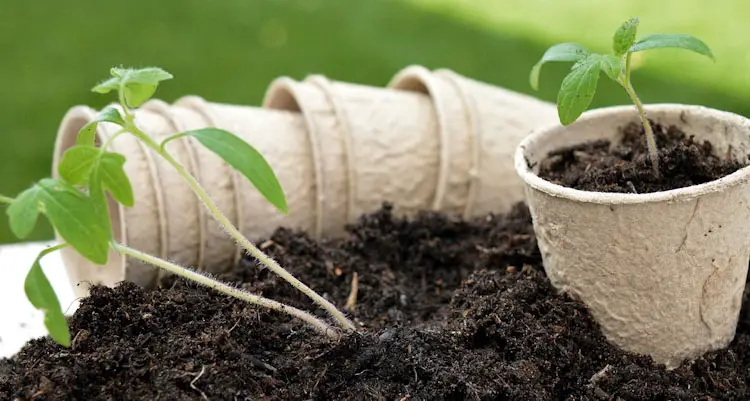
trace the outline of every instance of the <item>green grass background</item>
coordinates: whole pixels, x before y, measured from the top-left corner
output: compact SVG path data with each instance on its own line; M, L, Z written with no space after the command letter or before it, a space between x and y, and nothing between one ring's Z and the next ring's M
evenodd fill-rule
M678 32L698 35L711 46L717 57L717 63L679 50L648 54L640 60L632 79L644 102L675 102L701 104L750 116L750 81L747 70L750 54L743 43L750 30L743 16L750 15L750 3L727 0L700 1L694 0L635 0L613 2L576 0L131 0L126 2L6 0L0 10L0 193L12 196L50 173L53 143L59 123L68 108L82 103L99 109L113 99L89 92L92 85L107 76L110 66L162 66L176 77L161 87L156 96L169 102L185 94L198 94L212 101L259 105L270 80L284 75L299 79L311 73L321 73L338 80L383 86L400 69L412 63L434 68L446 67L471 77L553 101L560 81L570 65L551 65L542 72L541 90L533 94L528 85L528 71L548 46L561 41L577 41L596 51L609 51L611 35L619 24L631 16L641 17L641 33ZM603 79L593 107L627 103L627 96L613 84ZM4 212L0 219L0 243L17 241L9 232ZM30 239L46 239L52 236L50 227L42 222Z

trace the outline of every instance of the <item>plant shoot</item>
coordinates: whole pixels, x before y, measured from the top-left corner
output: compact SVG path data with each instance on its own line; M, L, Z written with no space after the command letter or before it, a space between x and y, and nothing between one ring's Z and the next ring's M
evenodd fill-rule
M659 160L655 138L641 101L633 88L631 77L631 57L633 53L658 48L677 48L689 50L715 60L712 52L704 42L688 34L651 34L636 40L639 18L631 18L621 25L613 36L613 54L598 54L589 52L584 46L576 43L562 43L550 47L533 67L530 76L530 85L537 91L541 67L547 62L554 61L574 62L570 72L563 80L557 98L558 116L563 125L570 125L590 106L596 91L600 72L604 72L608 77L619 84L626 92L636 107L644 128L649 155L654 175L659 175Z
M189 136L217 155L248 179L267 201L282 213L289 213L283 190L272 168L256 149L230 132L212 127L178 133L158 143L137 126L134 110L152 97L161 81L172 79L172 75L159 68L130 69L112 68L110 78L95 86L92 91L103 94L114 92L118 94L119 107L107 107L79 131L76 145L66 150L57 169L59 178L43 178L14 198L0 195L0 203L9 204L7 211L10 227L15 235L22 239L29 235L35 226L40 214L46 217L64 242L41 252L25 278L25 292L32 305L43 312L45 325L51 337L60 345L70 346L71 337L58 297L41 267L40 261L45 255L68 246L98 266L107 264L110 248L120 254L146 262L177 275L247 302L288 314L306 322L326 335L337 337L339 332L307 312L232 287L192 270L114 242L106 194L125 207L133 207L135 199L130 180L124 169L126 158L121 154L108 151L109 145L121 135L133 135L158 156L164 158L186 181L207 210L242 247L260 262L308 296L330 314L343 329L352 331L356 328L335 306L301 282L251 243L218 208L198 182L166 149L165 145L170 141ZM101 123L114 124L120 128L98 148L95 141L97 126Z

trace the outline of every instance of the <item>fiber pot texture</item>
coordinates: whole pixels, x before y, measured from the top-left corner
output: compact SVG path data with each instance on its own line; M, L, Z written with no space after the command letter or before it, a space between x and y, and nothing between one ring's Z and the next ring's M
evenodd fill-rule
M707 351L725 347L734 337L747 273L750 244L747 239L750 234L750 167L746 167L715 181L669 191L641 194L586 192L553 184L537 176L539 162L551 151L590 140L607 139L617 142L621 127L639 121L634 106L622 106L589 111L570 126L553 125L536 131L522 141L515 154L515 169L526 184L526 195L545 270L553 286L580 299L588 308L608 340L628 351L647 355L671 368L683 361L700 356ZM750 150L750 121L744 117L703 107L674 104L659 104L646 107L648 118L664 126L675 126L700 141L711 141L717 156L730 154L745 164Z
M429 96L435 109L439 129L440 151L439 177L433 209L460 216L466 219L493 212L507 212L513 204L524 200L524 185L515 173L513 165L513 154L517 145L532 129L557 121L555 105L529 96L467 78L450 70L442 69L432 72L423 67L415 65L402 70L388 83L388 88L423 93Z
M391 91L381 88L349 83L333 82L321 76L315 76L313 82L298 82L286 77L277 78L271 85L263 103L268 109L298 112L305 118L309 145L312 149L314 178L307 183L316 205L307 212L315 219L314 233L318 236L341 236L344 232L344 226L364 212L375 210L386 200L392 200L400 213L411 215L431 204L436 192L439 160L436 115L428 97L417 94Z

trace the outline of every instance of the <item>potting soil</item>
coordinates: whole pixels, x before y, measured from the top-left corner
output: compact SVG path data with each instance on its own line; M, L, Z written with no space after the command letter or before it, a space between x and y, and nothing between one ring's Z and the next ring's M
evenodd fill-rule
M544 275L527 208L520 204L510 214L463 221L428 212L410 221L396 217L389 207L362 217L344 241L315 240L304 233L281 229L260 244L262 248L303 281L348 313L362 331L332 342L298 320L253 306L179 279L168 278L161 289L145 291L129 283L112 288L96 287L70 320L74 344L67 350L47 338L30 341L17 356L0 362L0 400L334 400L745 400L750 399L750 313L746 296L737 335L731 346L668 372L646 357L627 354L608 344L582 304L555 292ZM249 259L219 278L256 293L312 311L326 318L309 300L271 272ZM357 272L357 299L351 310L345 308Z
M671 190L701 184L721 178L746 166L729 154L717 156L713 154L713 145L709 142L700 142L675 126L666 126L650 122L656 138L659 161L659 175L654 174L648 151L643 125L632 123L622 128L622 137L618 144L603 140L591 141L555 150L542 161L538 173L540 177L557 184L585 191L635 193L648 193Z

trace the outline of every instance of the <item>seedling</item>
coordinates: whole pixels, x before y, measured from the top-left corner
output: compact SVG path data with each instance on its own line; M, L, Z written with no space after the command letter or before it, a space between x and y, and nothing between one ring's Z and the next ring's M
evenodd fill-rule
M240 290L197 272L115 242L110 222L106 193L125 207L132 207L135 201L131 183L123 167L126 160L123 155L107 150L111 142L123 134L131 134L165 160L183 177L214 218L247 252L316 302L332 316L343 329L352 331L356 328L336 307L298 280L275 261L253 245L222 213L197 181L166 149L165 145L170 141L189 136L220 157L249 180L264 197L282 213L288 213L285 195L271 167L257 150L230 132L215 128L206 128L178 133L158 143L136 125L134 110L153 96L160 82L174 78L161 68L130 69L113 68L109 79L95 86L92 91L104 94L115 91L118 95L119 107L107 107L78 132L77 144L65 152L58 167L59 178L43 178L14 198L0 196L0 203L9 204L7 211L12 232L21 239L31 234L41 213L47 218L64 242L42 251L35 260L25 280L25 292L32 305L43 312L45 325L52 338L61 345L69 346L71 341L69 329L58 299L40 264L41 259L50 253L69 246L96 265L107 264L109 250L146 262L180 276L245 301L288 314L303 320L327 335L337 338L338 332L321 320L302 310ZM95 142L96 130L99 123L116 124L121 128L98 148Z
M636 35L639 22L639 18L631 18L619 27L613 37L613 55L591 53L582 45L575 43L563 43L552 46L543 55L539 62L533 66L530 76L531 86L537 91L540 71L543 64L550 61L563 61L574 62L570 72L563 80L557 98L558 114L561 124L566 125L573 123L590 105L596 92L600 71L623 87L636 107L643 125L651 163L654 174L659 175L659 162L655 137L641 102L632 85L631 78L631 57L633 53L658 48L679 48L689 50L714 59L712 52L704 42L688 34L651 34L636 40Z

